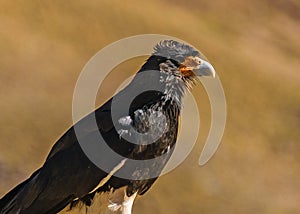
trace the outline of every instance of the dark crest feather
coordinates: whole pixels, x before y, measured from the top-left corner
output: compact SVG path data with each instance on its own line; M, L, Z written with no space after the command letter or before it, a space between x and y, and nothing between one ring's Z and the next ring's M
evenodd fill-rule
M190 56L200 56L200 53L194 48L190 46L180 42L172 40L163 40L154 47L154 55L162 56L167 58L181 61L181 59Z

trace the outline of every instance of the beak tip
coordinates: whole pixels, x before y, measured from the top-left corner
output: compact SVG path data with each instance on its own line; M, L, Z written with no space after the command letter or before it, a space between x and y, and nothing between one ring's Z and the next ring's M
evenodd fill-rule
M210 77L215 78L216 76L216 72L212 65L208 62L204 60L202 60L202 61L199 68L197 72L197 75L202 76Z

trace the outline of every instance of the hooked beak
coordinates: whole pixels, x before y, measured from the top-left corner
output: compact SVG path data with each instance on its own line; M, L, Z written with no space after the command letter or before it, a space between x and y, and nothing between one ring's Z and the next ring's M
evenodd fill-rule
M201 64L200 64L199 68L195 69L194 72L196 75L202 77L200 76L211 77L215 78L216 74L215 70L212 65L208 62L204 60L201 60Z

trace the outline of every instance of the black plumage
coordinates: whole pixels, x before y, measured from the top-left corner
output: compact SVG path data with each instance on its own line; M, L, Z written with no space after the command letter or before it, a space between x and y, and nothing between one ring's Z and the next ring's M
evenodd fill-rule
M128 86L100 107L94 113L88 115L76 124L85 128L83 138L96 139L96 134L100 132L106 144L113 150L124 157L124 161L121 166L119 162L113 163L114 166L120 166L120 171L127 164L126 159L143 160L151 159L165 155L164 157L149 164L142 164L138 167L129 167L127 172L136 179L120 178L97 167L82 151L73 126L56 142L51 150L43 166L31 175L32 176L5 195L0 201L0 214L17 213L27 214L42 213L57 213L61 211L71 211L79 207L84 207L87 212L95 203L96 197L107 193L107 209L111 212L130 213L131 207L123 202L129 199L134 200L135 196L144 194L153 184L169 159L176 143L179 117L182 106L181 102L185 91L197 82L196 76L202 76L214 75L214 69L201 56L197 50L187 45L175 41L167 40L161 42L154 48L154 52L140 69L135 77ZM135 91L142 92L134 98L130 105L128 115L113 115L118 118L127 120L130 124L120 124L121 129L114 126L111 110L113 101L120 104L127 101ZM97 130L92 126L90 122L95 114L97 125ZM132 129L144 135L138 137L131 135ZM142 91L148 87L156 90Z

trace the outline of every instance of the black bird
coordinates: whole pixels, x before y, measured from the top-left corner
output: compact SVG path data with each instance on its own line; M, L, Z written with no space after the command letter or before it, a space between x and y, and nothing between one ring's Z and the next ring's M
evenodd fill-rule
M74 126L69 129L53 146L43 166L35 172L26 180L7 193L0 201L0 214L13 214L17 213L26 214L61 213L117 213L130 214L134 200L137 195L143 195L153 184L163 169L173 152L177 137L179 118L182 106L181 102L185 92L197 83L197 76L216 76L213 68L196 49L188 45L172 40L163 40L154 47L153 53L146 61L130 83L121 91L95 111L81 120L75 125L82 127L81 140L76 135ZM99 151L99 161L106 162L112 166L107 170L100 168L86 156L78 142L97 141L97 133L102 135L103 141L97 143L108 146L123 158L117 161L113 159L104 159ZM122 103L132 99L129 108L129 112L124 115L112 112L113 105L122 108ZM120 177L115 174L125 168L128 178ZM135 166L129 166L129 160L139 160L142 164ZM90 123L94 117L98 126L94 128ZM150 164L143 160L153 160Z

